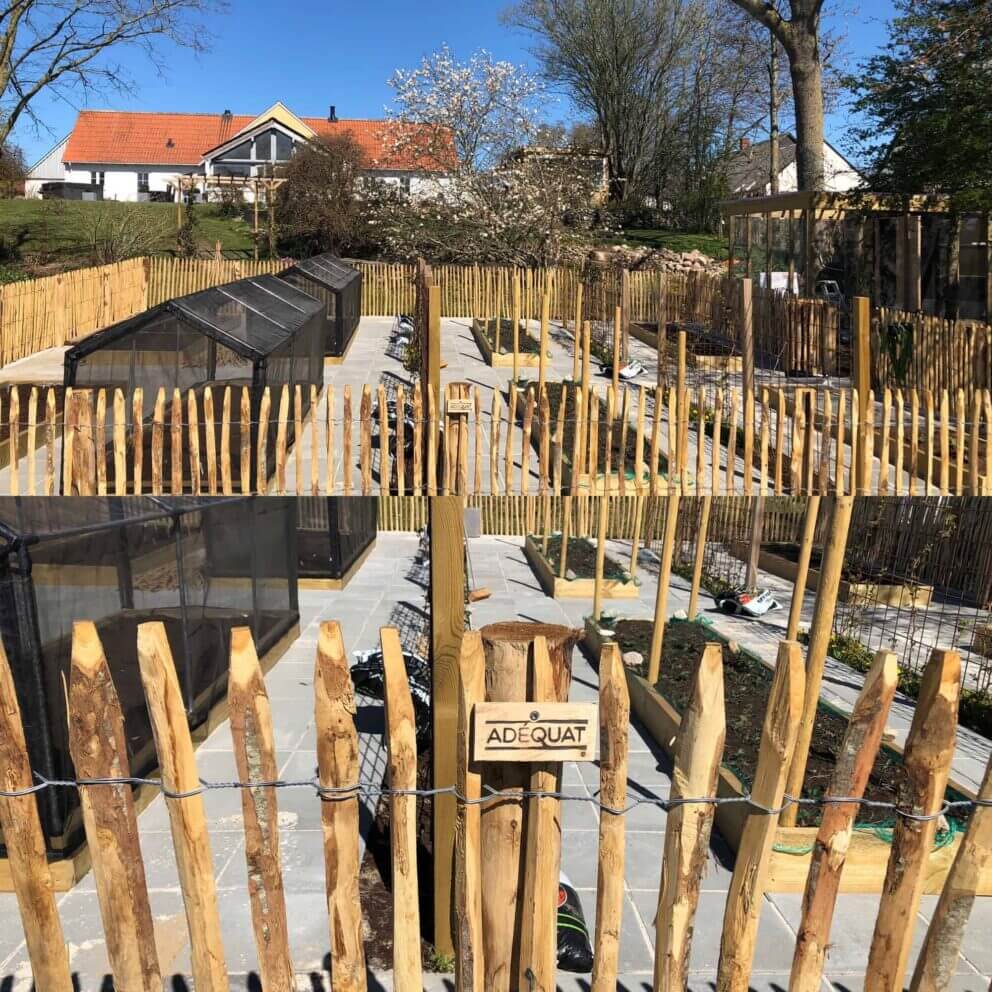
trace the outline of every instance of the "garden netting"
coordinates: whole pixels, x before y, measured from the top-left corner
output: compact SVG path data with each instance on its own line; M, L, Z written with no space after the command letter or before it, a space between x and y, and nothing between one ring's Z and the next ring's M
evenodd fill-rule
M261 658L298 624L295 500L284 498L239 498L235 499L78 497L24 498L0 498L0 631L18 694L32 768L49 778L72 778L64 684L70 676L72 625L75 620L92 620L96 624L124 715L130 772L145 775L157 765L138 667L136 642L138 624L160 620L166 627L191 728L204 724L213 706L226 695L231 628L250 626ZM76 790L47 789L37 797L50 853L69 852L83 840Z
M339 357L344 354L359 324L362 306L362 273L331 254L323 254L299 262L279 274L281 279L305 293L321 301L324 306L324 355Z

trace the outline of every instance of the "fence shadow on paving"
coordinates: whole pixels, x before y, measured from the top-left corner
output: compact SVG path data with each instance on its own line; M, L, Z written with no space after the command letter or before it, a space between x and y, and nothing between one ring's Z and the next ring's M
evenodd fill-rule
M694 920L715 814L736 807L743 822L724 914L717 989L746 992L752 967L771 853L783 819L798 808L822 812L811 851L790 989L820 988L832 915L862 795L879 747L897 681L894 655L878 651L848 724L840 760L825 794L794 799L785 789L803 740L805 676L801 647L793 641L780 642L751 792L734 796L717 789L726 726L722 652L715 643L704 648L673 743L674 773L669 797L627 791L628 731L633 698L643 699L645 680L625 669L615 643L598 653L601 754L596 798L559 792L560 766L554 759L510 765L476 761L478 704L526 699L533 708L567 697L573 631L534 624L497 625L463 635L457 667L456 780L428 790L418 786L416 716L398 631L381 629L388 782L360 778L354 699L344 644L337 623L323 623L316 648L314 690L318 771L311 780L279 781L269 701L252 638L245 627L232 633L228 698L236 771L232 781L205 781L199 776L169 644L162 624L144 623L137 632L140 673L160 764L160 778L135 780L129 774L123 715L95 626L85 620L74 624L68 695L75 781L47 781L32 775L7 656L0 649L0 818L36 986L50 992L74 988L36 807L36 795L44 789L79 789L111 969L117 989L162 987L132 789L139 784L164 793L187 917L193 980L198 991L229 988L204 796L211 789L240 790L250 906L262 987L293 988L292 925L287 915L280 860L278 797L285 788L311 789L322 815L331 975L334 989L367 988L359 873L359 799L388 800L391 870L393 987L399 992L422 989L420 900L416 828L418 804L442 794L454 796L457 808L454 886L456 988L554 988L562 802L593 802L600 816L592 989L615 989L619 965L626 814L646 803L667 811L656 937L655 989L685 989ZM924 672L918 705L904 754L907 777L897 803L882 804L894 818L892 844L865 970L865 989L902 989L921 893L934 882L931 854L941 815L972 816L949 869L912 977L913 990L944 990L951 978L974 894L989 887L992 780L988 774L978 801L946 799L960 685L960 660L955 651L934 650ZM517 917L506 920L507 894Z

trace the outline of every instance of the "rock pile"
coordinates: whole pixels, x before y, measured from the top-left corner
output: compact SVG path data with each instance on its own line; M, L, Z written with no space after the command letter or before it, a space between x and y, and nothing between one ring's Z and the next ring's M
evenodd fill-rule
M725 269L726 265L697 250L686 252L679 252L668 249L635 248L620 244L612 250L610 260L613 264L622 266L633 270L644 269L677 273L685 273L694 271L721 274Z

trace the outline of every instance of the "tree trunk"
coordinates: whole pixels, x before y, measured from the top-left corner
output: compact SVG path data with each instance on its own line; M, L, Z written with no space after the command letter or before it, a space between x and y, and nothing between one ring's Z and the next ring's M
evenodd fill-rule
M947 284L945 298L945 317L954 320L958 319L960 300L960 254L961 232L961 218L959 214L953 212L949 218L947 248Z
M769 66L769 164L770 168L769 183L769 194L778 195L780 191L779 173L780 169L779 141L778 98L778 41L774 33L770 31L770 42L771 46Z
M825 181L824 170L824 122L822 72L817 39L813 37L800 37L790 52L790 72L794 96L796 120L798 190L823 190Z

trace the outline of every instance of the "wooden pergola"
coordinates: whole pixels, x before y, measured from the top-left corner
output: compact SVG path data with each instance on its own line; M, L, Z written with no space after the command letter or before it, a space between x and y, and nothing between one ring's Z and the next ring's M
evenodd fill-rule
M180 194L177 203L177 230L182 226L183 194L188 191L215 189L237 190L242 193L250 190L253 195L253 238L254 258L258 260L259 208L260 193L264 191L267 206L269 249L274 251L275 237L275 191L286 182L285 178L253 176L231 176L196 174L181 174L174 177L174 184Z
M744 261L749 277L753 274L752 252L754 220L763 221L765 246L773 244L773 223L788 222L787 255L789 287L793 287L798 263L802 273L801 293L805 296L813 296L816 275L814 257L817 224L823 221L836 221L851 217L861 219L861 239L870 230L872 245L876 247L881 243L880 224L883 219L894 219L897 225L896 248L896 302L901 309L918 312L922 307L922 229L924 215L949 214L952 209L947 198L933 195L906 197L872 193L831 193L806 191L726 201L719 206L726 224L729 244L728 269L732 273L735 267L739 228L743 226ZM881 300L881 260L879 251L875 249L872 270L872 297L877 302ZM992 249L990 245L988 256L988 300L992 303ZM772 252L766 251L767 283L771 282ZM797 225L800 233L798 247L796 235Z

